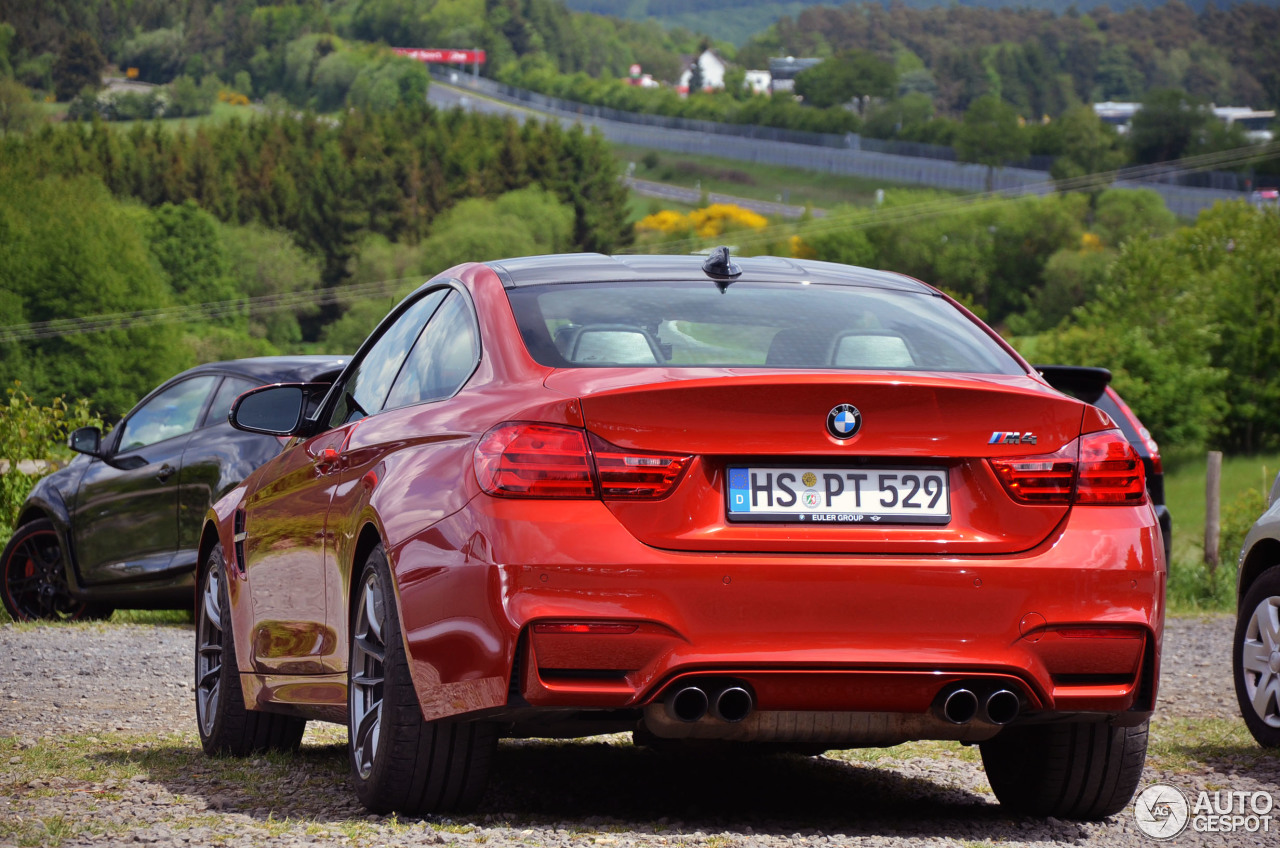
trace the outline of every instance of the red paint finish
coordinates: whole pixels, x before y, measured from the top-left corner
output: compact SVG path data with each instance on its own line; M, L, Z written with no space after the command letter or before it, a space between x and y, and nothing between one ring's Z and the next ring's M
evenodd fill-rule
M1000 480L999 463L1056 453L1113 427L1105 414L1051 390L1035 375L742 367L549 367L532 357L496 270L468 264L426 285L447 284L465 293L482 351L469 378L450 397L389 410L371 409L360 422L299 437L216 508L210 519L225 550L231 550L234 511L246 510L245 562L229 582L239 664L254 706L332 719L343 715L352 582L373 544L385 546L417 696L427 720L505 710L635 710L661 699L683 680L729 677L750 687L760 709L926 713L943 687L975 679L1016 692L1027 712L1149 713L1155 704L1166 570L1155 514L1148 502L1080 505L1069 485L1054 503L1019 503ZM728 468L771 465L811 468L942 468L951 491L946 523L734 523L726 516ZM524 497L512 468L539 468L544 458L495 470L506 449L534 451L539 433L569 433L585 480L574 497ZM665 497L601 498L611 479L639 478L654 455L681 459ZM827 413L840 403L858 406L863 429L839 440L825 428ZM494 429L532 439L485 446ZM992 441L995 433L1019 433L1018 442Z

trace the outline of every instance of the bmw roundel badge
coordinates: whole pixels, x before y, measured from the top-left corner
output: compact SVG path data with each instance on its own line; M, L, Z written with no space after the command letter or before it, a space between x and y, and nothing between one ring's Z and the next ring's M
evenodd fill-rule
M840 404L832 409L827 416L827 428L830 434L836 438L843 440L851 438L859 431L862 423L862 417L860 411L851 404Z

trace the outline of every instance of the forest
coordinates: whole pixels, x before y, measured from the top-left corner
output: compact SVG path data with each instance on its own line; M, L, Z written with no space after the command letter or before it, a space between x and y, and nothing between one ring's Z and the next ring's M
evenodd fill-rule
M111 418L162 378L196 361L275 352L352 350L396 297L430 275L465 259L563 251L692 250L723 238L746 250L894 268L937 284L959 297L1040 361L1103 362L1159 438L1174 446L1219 445L1248 452L1280 447L1278 215L1244 206L1217 210L1190 227L1178 225L1154 195L1074 181L1080 191L1022 200L973 202L892 188L883 207L837 209L794 225L743 223L684 225L679 211L641 226L608 144L580 130L433 109L422 102L429 81L419 64L394 56L384 44L472 44L493 51L491 72L611 97L629 87L608 81L640 54L674 58L698 36L569 10L553 0L238 0L59 0L41 7L0 0L0 313L0 379L45 403L60 394L90 400L93 411ZM1058 178L1077 180L1138 157L1169 158L1240 143L1215 133L1188 89L1141 90L1149 105L1126 145L1097 121L1081 94L1097 82L1073 76L1075 48L1106 52L1117 45L1159 70L1186 50L1224 51L1234 20L1239 44L1267 52L1246 22L1277 23L1269 6L1237 6L1196 14L1182 6L1062 16L1027 10L998 14L969 7L923 10L900 5L805 9L760 35L741 52L798 49L830 54L881 88L885 113L858 116L838 106L821 109L779 99L721 96L762 121L808 121L824 114L902 133L949 126L945 140L981 162L998 140L1020 142L1001 155L1058 152ZM209 100L246 104L191 123L106 121L92 84L108 61L170 89L170 106ZM1022 125L1010 97L1020 76L991 57L1052 44L1058 63L1028 78L1058 80L1065 106L1052 122ZM921 83L958 51L990 49L975 60L989 89L968 102L963 119L935 120L935 94L900 91L904 79ZM1250 53L1242 48L1228 61L1169 66L1212 69L1223 85L1273 86L1278 61L1239 73ZM818 74L803 82L815 101L833 80ZM1143 138L1161 140L1165 148L1142 153ZM701 95L684 108L711 108Z
M841 6L840 0L705 0L696 4L676 0L565 0L569 8L604 15L614 15L636 20L653 19L670 28L681 27L698 32L713 34L716 39L739 46L784 16L794 17L811 6ZM1122 11L1137 7L1154 7L1162 4L1162 0L1112 0L1106 3L1076 2L1072 0L969 0L963 6L1014 11L1030 9L1063 15L1074 9L1090 12L1104 5L1113 11ZM882 0L879 4L887 8L897 4L917 9L931 9L956 5L944 0ZM1199 13L1213 4L1208 0L1192 0L1188 5Z

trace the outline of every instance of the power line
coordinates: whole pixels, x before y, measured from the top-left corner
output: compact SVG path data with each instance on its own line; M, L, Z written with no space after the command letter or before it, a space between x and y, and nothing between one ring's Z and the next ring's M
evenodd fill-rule
M418 278L398 278L367 283L353 284L310 291L284 293L188 305L182 305L36 322L0 327L0 344L31 341L113 329L129 329L153 324L211 320L224 317L284 310L309 305L326 305L348 298L387 295L401 283Z
M887 209L861 210L812 222L805 230L810 235L869 228L895 223L908 223L939 217L989 201L1027 195L1087 188L1103 183L1126 182L1244 164L1280 157L1280 141L1267 144L1197 155L1173 161L1090 174L1056 181L1051 180L964 197L950 197ZM400 283L418 278L399 278L340 286L311 291L283 293L188 305L181 305L5 326L0 326L0 344L34 341L113 329L125 329L156 324L212 320L230 316L295 309L305 305L328 305L347 298L386 295ZM742 245L771 241L794 233L794 225L776 225L745 233L734 233L734 240ZM707 239L691 238L657 244L652 247L666 252L696 249Z
M1263 161L1280 156L1280 141L1266 144L1196 155L1172 161L1095 173L1055 181L1051 180L961 197L950 197L886 209L880 208L870 211L861 209L842 215L829 215L806 226L806 234L822 234L873 227L894 223L906 223L938 217L992 200L1094 187L1101 183L1129 182ZM732 239L739 244L758 244L776 240L796 232L793 223L770 226L748 232L735 232ZM638 248L629 252L681 252L698 248L706 242L706 238L695 237L653 244L650 249Z

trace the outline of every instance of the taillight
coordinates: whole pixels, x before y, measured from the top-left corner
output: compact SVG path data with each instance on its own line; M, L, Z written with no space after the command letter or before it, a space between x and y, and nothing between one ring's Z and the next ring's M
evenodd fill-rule
M532 498L596 498L596 487L584 432L566 427L518 422L498 425L483 436L475 450L475 466L477 478L482 488L491 495Z
M1054 453L1038 456L988 459L989 463L1013 499L1028 504L1060 504L1129 505L1142 503L1146 496L1144 467L1137 453L1118 430L1107 430L1083 436Z
M1013 499L1022 503L1037 504L1069 504L1074 483L1079 446L1078 439L1051 454L1028 457L989 459L990 464Z
M691 460L690 456L627 451L592 434L590 440L603 499L632 499L655 500L667 495L679 480Z
M1142 503L1146 497L1145 470L1138 454L1119 431L1111 430L1081 436L1081 444L1076 502L1082 504L1098 504L1129 505Z
M611 444L594 435L590 435L590 451L586 432L574 428L525 422L499 424L482 437L475 450L476 476L483 490L491 495L532 498L602 498L606 500L655 500L666 496L679 481L691 460L692 456L630 451Z

